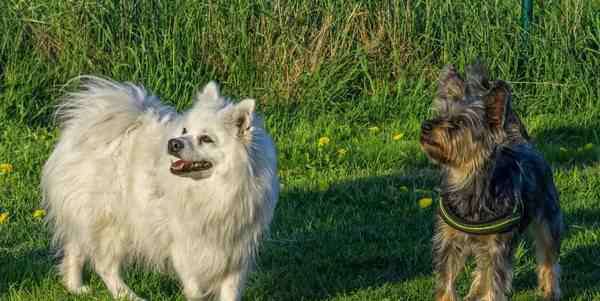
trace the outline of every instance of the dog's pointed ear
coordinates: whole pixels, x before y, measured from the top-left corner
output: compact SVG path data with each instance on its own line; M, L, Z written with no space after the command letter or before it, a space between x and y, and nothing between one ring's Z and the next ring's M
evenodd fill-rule
M490 89L490 85L488 71L485 65L479 57L473 64L466 67L466 81L465 94L473 96L481 96L486 94Z
M221 98L218 85L215 81L211 81L205 85L203 89L197 95L197 104L200 105L218 106L223 104L222 96Z
M437 97L449 101L458 101L464 98L465 90L465 84L463 80L457 72L453 65L446 65L442 70L439 77L438 86Z
M245 99L237 104L232 106L228 113L231 122L236 132L238 137L247 141L251 138L253 128L252 127L256 103L254 99Z
M489 93L485 98L485 102L486 116L489 124L492 129L499 129L503 128L507 117L507 112L509 109L511 94L510 86L503 81L495 81Z
M219 97L219 89L218 85L215 81L211 81L207 84L206 84L202 91L199 95L208 99L215 99Z

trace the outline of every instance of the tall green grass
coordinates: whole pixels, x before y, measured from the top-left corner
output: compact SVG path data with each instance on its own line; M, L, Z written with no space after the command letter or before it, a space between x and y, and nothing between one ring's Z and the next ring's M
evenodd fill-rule
M418 198L435 195L436 172L420 151L416 139L421 119L427 118L439 70L449 62L461 68L481 56L494 76L512 83L514 103L538 145L553 166L570 231L565 240L562 259L564 268L563 287L567 300L590 300L600 297L600 203L599 173L600 145L600 0L536 1L528 45L523 43L520 22L520 1L356 1L112 1L0 0L0 163L12 163L15 171L0 175L0 208L11 215L8 223L0 225L0 300L84 300L108 297L99 279L91 273L86 274L95 290L91 297L70 297L59 284L45 226L30 214L39 204L39 172L58 134L52 115L61 94L74 86L68 80L80 74L93 74L142 84L182 111L189 106L197 88L213 78L221 83L224 93L236 98L255 97L278 146L283 190L271 236L262 249L259 265L249 284L246 296L248 300L428 300L433 286L430 251L431 225L434 209L417 207ZM181 300L175 280L133 268L127 271L127 280L138 293L152 300ZM531 300L535 294L534 258L528 242L520 246L516 262L515 300ZM327 135L331 143L318 147L317 139ZM460 288L463 294L469 282L463 277Z

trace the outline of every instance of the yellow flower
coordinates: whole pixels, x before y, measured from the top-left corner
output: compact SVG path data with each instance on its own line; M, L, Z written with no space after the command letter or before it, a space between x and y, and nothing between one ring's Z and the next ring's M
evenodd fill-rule
M8 222L9 216L10 215L6 212L2 212L1 214L0 212L0 224L4 224Z
M418 202L420 207L422 208L426 208L432 205L432 198L421 198Z
M567 152L568 150L568 149L564 147L560 147L559 150L563 152Z
M392 137L392 139L396 141L402 139L404 135L403 133L395 133Z
M321 146L329 144L330 140L328 137L320 137L318 141L318 145Z
M592 147L594 147L592 143L587 143L584 147L585 150L590 150L594 148Z
M13 171L13 166L11 164L7 163L2 163L4 164L0 164L0 173L5 174L7 174Z
M38 209L34 211L32 215L35 218L41 219L41 218L45 217L46 213L44 209Z
M379 132L380 131L379 127L375 126L370 127L368 128L370 132L375 133Z
M338 156L342 157L343 156L347 153L347 149L343 148L341 148L337 150L337 152Z

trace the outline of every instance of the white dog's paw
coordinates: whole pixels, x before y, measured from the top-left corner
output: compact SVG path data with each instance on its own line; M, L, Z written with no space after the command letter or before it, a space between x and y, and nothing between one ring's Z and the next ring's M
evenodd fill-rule
M82 284L81 286L75 287L69 287L67 288L70 293L78 295L90 293L91 289L90 287Z
M121 300L134 301L146 301L145 299L141 298L134 293L130 291L125 291L127 292L122 292L117 295L115 299Z

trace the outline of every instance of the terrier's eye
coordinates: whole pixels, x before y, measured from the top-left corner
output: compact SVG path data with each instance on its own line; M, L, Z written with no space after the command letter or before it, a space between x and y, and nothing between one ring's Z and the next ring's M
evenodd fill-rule
M187 134L187 130L188 129L184 128L182 130L182 135L183 135Z
M464 128L466 124L464 120L460 119L458 119L451 122L451 128Z
M200 144L205 143L213 143L214 141L207 135L203 135L199 137L198 136L198 140Z
M458 123L456 122L450 122L449 124L448 122L448 127L447 127L449 132L454 132L460 129L460 127Z

